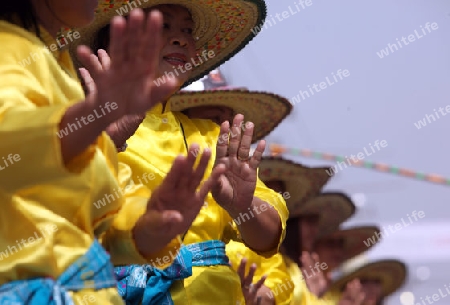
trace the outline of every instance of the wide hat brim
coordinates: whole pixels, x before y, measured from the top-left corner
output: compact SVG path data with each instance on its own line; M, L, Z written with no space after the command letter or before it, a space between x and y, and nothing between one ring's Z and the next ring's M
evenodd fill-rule
M343 262L344 262L371 249L375 245L377 245L379 241L378 237L380 233L379 227L375 226L360 226L346 229L341 229L334 232L325 236L319 237L328 239L330 238L337 239L339 238L344 240L344 253Z
M259 178L264 182L272 181L276 180L281 181L285 184L286 190L289 194L289 198L286 201L287 207L290 213L296 210L297 206L302 204L311 197L316 196L331 178L326 172L329 167L319 167L311 168L280 157L267 156L262 158L259 168Z
M236 89L234 90L218 90L196 91L181 91L170 97L169 102L172 111L182 111L190 108L202 106L224 106L233 109L235 115L240 114L244 115L244 122L250 121L254 123L254 132L252 142L253 143L265 137L273 130L289 115L292 110L292 106L287 99L275 94L263 92Z
M351 217L355 212L356 207L350 198L343 193L335 192L325 192L327 193L322 193L312 198L305 203L292 210L290 213L290 218L298 217L304 215L319 215L318 233L317 238L329 235L337 230L341 224Z
M98 49L96 39L98 31L109 23L114 16L118 16L120 11L123 16L127 16L133 7L143 9L163 4L179 5L187 8L191 13L195 26L193 36L196 40L196 47L199 58L195 58L190 79L184 83L183 87L199 79L232 57L247 45L258 33L255 29L264 22L267 14L267 8L264 0L136 0L132 1L122 0L108 1L100 0L96 13L96 18L90 25L76 30L80 33L80 38L70 43L70 50L76 67L82 67L76 56L76 49L78 45L87 45L93 50ZM206 55L207 61L203 56L209 51L213 51L214 56L210 58ZM201 57L203 62L200 62Z
M392 259L386 259L370 263L355 270L347 273L331 284L329 290L333 290L342 291L347 283L358 278L380 280L382 285L382 293L383 297L387 297L400 288L405 282L407 275L407 267L403 262Z

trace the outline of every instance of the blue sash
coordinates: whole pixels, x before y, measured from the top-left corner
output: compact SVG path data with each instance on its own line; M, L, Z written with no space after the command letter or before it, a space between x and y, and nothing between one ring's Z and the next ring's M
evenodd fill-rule
M33 279L12 281L0 286L0 304L15 304L40 305L44 304L55 305L73 305L74 303L67 291L78 291L84 289L101 289L114 287L118 284L115 279L113 267L110 261L110 257L96 239L85 255L76 260L68 269L61 274L59 278L55 280L51 278L37 278Z
M133 265L122 267L116 267L115 271L118 282L117 286L120 294L127 305L137 305L141 304L146 305L152 304L159 305L173 305L173 301L169 292L170 287L175 280L180 280L188 277L192 275L192 266L229 265L229 261L225 251L225 245L222 241L216 240L209 241L182 246L172 265L164 270L157 269L149 265Z

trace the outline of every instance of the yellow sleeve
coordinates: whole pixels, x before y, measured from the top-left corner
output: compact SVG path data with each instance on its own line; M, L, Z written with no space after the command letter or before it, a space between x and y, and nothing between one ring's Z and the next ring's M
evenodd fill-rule
M162 250L149 257L145 257L139 253L132 235L132 230L136 222L146 211L148 199L150 198L151 192L147 187L141 184L135 184L131 179L131 170L129 166L123 163L119 163L119 180L121 188L124 192L125 201L121 209L115 217L111 226L102 239L102 243L111 256L112 261L114 265L143 264L149 264L162 269L171 265L181 246L181 239L179 236L174 239Z
M260 255L266 258L268 258L277 253L285 237L286 231L286 222L289 216L288 210L286 206L286 203L282 196L271 189L265 186L263 182L258 178L254 196L264 201L274 208L277 212L279 216L281 222L282 230L280 237L279 242L276 248L275 248L270 251L258 253Z
M0 152L0 185L11 193L38 184L44 184L69 175L74 171L80 170L75 167L86 166L95 152L92 146L81 156L71 165L65 166L61 155L60 140L57 134L62 117L71 103L67 103L67 99L75 98L72 102L80 101L83 97L81 86L77 80L72 80L71 87L74 95L65 96L55 88L50 86L54 71L49 71L45 64L46 58L42 58L39 63L33 62L28 65L19 65L20 59L28 57L40 47L21 37L1 32L0 37L2 44L2 55L0 59L0 132L1 137ZM80 88L74 88L77 84Z
M264 275L268 275L264 285L271 289L271 293L268 297L275 300L275 304L280 305L285 305L290 304L293 295L294 287L293 283L290 278L287 268L280 253L277 254L268 259L264 258L245 246L243 243L231 241L226 247L226 251L234 270L237 271L242 258L247 258L248 261L246 271L247 274L250 267L253 263L257 265L257 267L253 281L254 283L260 279Z

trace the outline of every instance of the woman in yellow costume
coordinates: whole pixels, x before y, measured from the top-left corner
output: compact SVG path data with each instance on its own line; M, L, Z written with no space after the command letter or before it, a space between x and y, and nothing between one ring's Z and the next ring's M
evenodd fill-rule
M252 143L256 142L267 135L290 113L292 106L286 99L271 93L249 91L244 88L233 88L225 86L219 89L196 92L181 92L172 96L170 100L172 109L182 112L191 119L210 119L219 125L226 120L231 120L234 114L241 113L256 125ZM277 273L270 273L262 289L258 290L257 296L261 297L261 305L267 304L269 289L284 280L286 272L278 271L274 264L279 262L279 255L274 255L271 259L266 259L252 251L240 242L230 241L225 248L233 268L241 275L241 284L244 296L249 295L251 300L246 300L247 304L256 304L256 300L250 297L256 295L257 284L250 286L252 275L250 271L247 277L244 271L239 269L241 253L242 251L251 252L258 261L251 260L252 263L265 262L265 266L258 264L257 273L261 277L261 270L265 271L269 268ZM284 291L275 297L280 304L290 297L289 291ZM248 212L233 220L238 224L254 216ZM264 178L261 174L261 170L265 173L266 161L264 157L260 167L260 177L264 183ZM285 194L280 195L286 200L295 199ZM298 197L308 192L304 192L292 195ZM273 294L271 299L273 303Z
M162 97L175 88L171 79L163 86L153 85L155 68L152 62L160 45L161 14L154 12L144 25L142 13L133 14L128 21L117 19L112 22L111 54L112 64L108 70L97 70L92 64L93 56L88 48L79 49L80 60L88 67L97 85L95 94L84 95L68 51L62 47L71 39L78 37L78 32L60 32L61 28L84 26L93 20L97 0L60 0L56 1L19 0L2 3L0 10L0 40L3 48L0 63L0 133L2 141L0 155L4 161L0 174L0 199L2 203L0 218L0 304L85 304L87 300L100 304L124 304L117 291L112 264L151 264L153 258L169 251L166 245L187 229L201 208L207 193L225 169L219 167L208 182L196 193L211 154L206 151L200 159L198 167L194 168L195 156L178 157L166 178L150 197L149 188L130 184L130 167L118 163L115 146L104 131L109 125L127 115L134 115L148 110ZM190 151L199 150L198 145L191 145ZM169 258L162 267L169 266L173 259ZM144 48L146 61L141 61ZM176 253L178 248L172 246L171 251Z
M331 177L325 173L327 168L311 168L280 158L268 157L264 157L261 163L259 173L259 177L268 187L281 194L286 201L289 208L294 208L308 199L318 194L322 188ZM283 256L279 253L268 259L261 257L241 243L235 242L230 242L227 246L227 253L231 261L234 268L238 269L240 260L244 257L249 264L256 264L256 277L267 276L262 289L258 292L258 296L261 297L261 304L290 304L293 296L294 286L289 280L289 275L284 260Z
M183 113L171 111L171 105L164 100L147 114L135 134L127 141L128 147L118 158L132 168L134 177L140 177L144 172L152 173L155 178L145 184L152 189L157 186L168 173L168 166L178 154L185 154L191 142L199 143L201 149L212 148L214 158L208 165L207 174L220 163L228 165L227 169L206 199L204 207L192 225L182 237L186 249L180 259L192 265L192 275L179 264L171 274L157 274L159 270L150 270L144 266L124 270L122 294L128 302L128 292L133 291L133 300L141 300L134 294L136 286L149 285L140 292L145 301L153 298L166 300L175 304L236 304L243 301L239 277L230 267L225 252L225 243L233 234L245 241L247 245L259 253L268 256L275 254L283 238L287 211L283 198L263 185L257 178L257 168L266 144L262 140L251 157L249 154L254 126L250 123L243 125L243 115L236 115L231 125L228 121L219 126L210 120L187 118ZM217 66L243 47L254 36L251 29L265 19L265 7L263 2L255 0L250 1L234 0L183 1L170 1L171 5L160 5L156 7L164 14L163 46L160 51L159 64L160 84L169 73L176 75L180 85L186 84ZM232 221L243 213L263 208L269 209L236 227ZM108 21L85 29L80 36L94 37ZM135 5L149 9L169 1L134 1ZM106 53L100 52L101 67L108 69ZM131 274L135 269L140 277L135 280ZM208 56L208 60L198 60L204 56ZM157 286L151 283L157 278ZM189 251L192 255L192 259L188 257ZM100 35L99 42L105 37ZM154 286L163 287L155 290ZM164 293L169 286L169 293ZM151 295L148 299L145 292Z

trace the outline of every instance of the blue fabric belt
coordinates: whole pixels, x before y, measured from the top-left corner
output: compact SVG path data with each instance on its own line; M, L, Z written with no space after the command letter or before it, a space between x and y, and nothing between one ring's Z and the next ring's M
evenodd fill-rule
M192 275L192 266L229 265L229 261L225 251L225 245L222 241L216 240L209 241L182 246L172 265L164 270L158 269L149 265L133 265L122 267L116 267L115 271L118 282L118 287L119 293L127 305L137 305L141 304L146 305L152 304L159 305L174 305L173 301L169 292L170 287L174 281L183 279Z
M12 304L17 305L21 304L34 305L40 305L44 304L55 305L73 305L74 303L67 291L78 291L84 289L101 289L114 287L118 284L115 279L113 266L110 261L110 257L96 239L85 255L76 260L59 278L55 280L51 278L39 278L13 281L0 286L0 304Z

